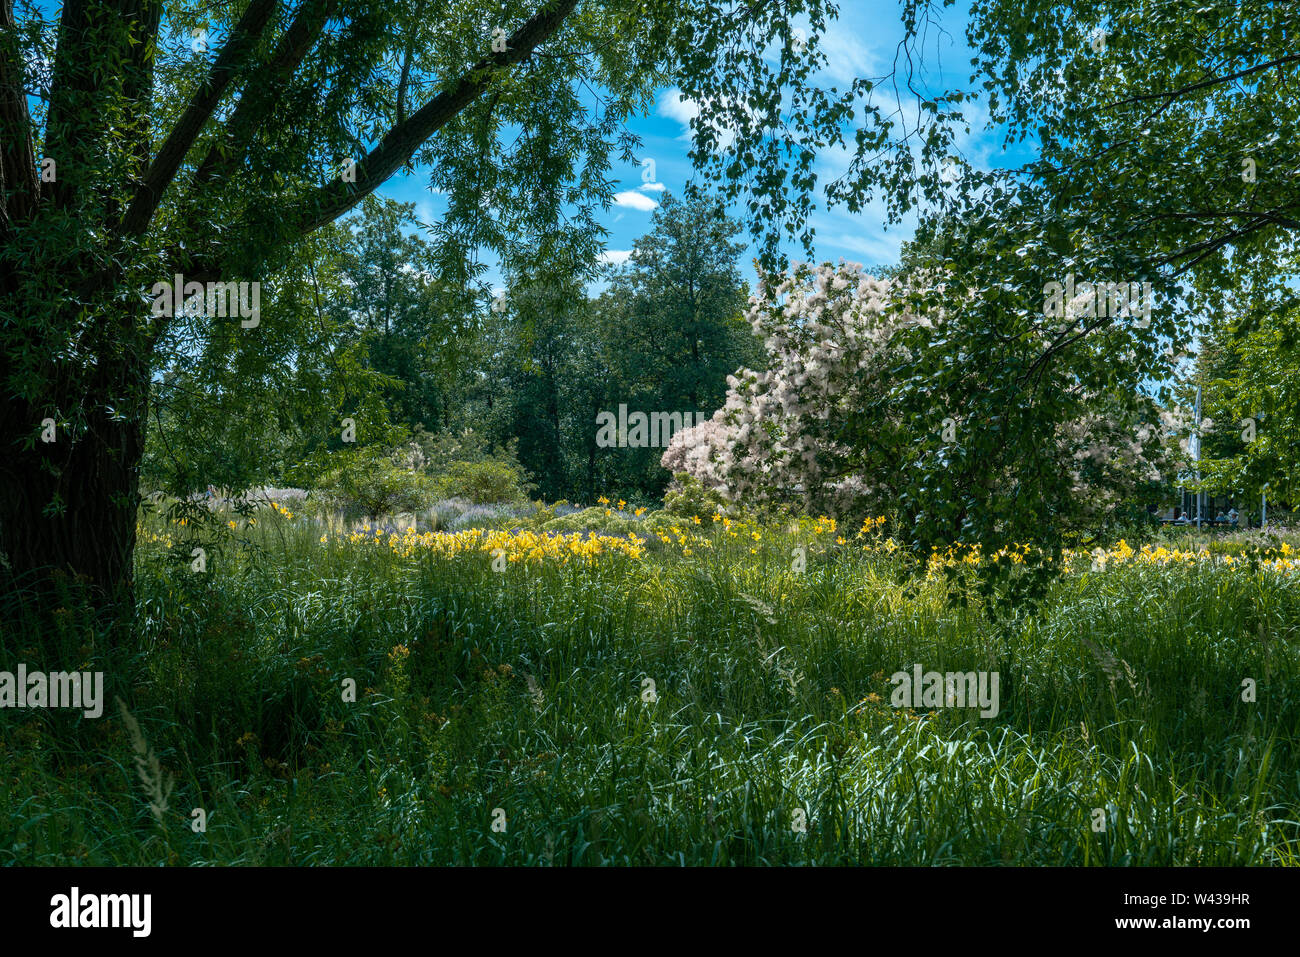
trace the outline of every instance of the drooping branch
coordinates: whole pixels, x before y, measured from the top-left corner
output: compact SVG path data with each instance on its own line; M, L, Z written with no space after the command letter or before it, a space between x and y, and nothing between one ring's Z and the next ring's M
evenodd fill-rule
M501 71L527 58L537 46L555 34L580 0L555 0L548 7L541 10L507 38L505 49L485 56L408 119L395 125L358 165L360 175L355 183L345 182L341 175L300 204L288 215L298 234L307 234L344 214L377 188L414 155L419 146L454 118L487 89Z
M230 84L245 63L277 7L277 0L253 0L243 16L233 29L207 76L194 93L187 107L159 151L140 185L122 222L121 231L126 235L137 235L144 232L158 207L165 189L171 182L184 159Z

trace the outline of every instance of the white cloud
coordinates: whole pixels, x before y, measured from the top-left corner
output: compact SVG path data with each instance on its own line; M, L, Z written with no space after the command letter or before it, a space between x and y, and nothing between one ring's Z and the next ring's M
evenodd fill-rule
M664 92L660 97L658 105L658 111L660 115L676 121L689 131L690 121L699 115L699 107L696 101L683 96L679 88L675 87Z
M818 39L820 49L827 61L819 72L838 84L849 86L855 78L874 76L883 72L876 56L862 41L855 32L840 25L833 25Z
M622 191L613 196L614 206L624 207L646 212L653 210L659 205L656 201L636 191Z
M903 236L899 235L897 239L880 235L842 233L837 235L817 235L818 254L824 255L821 251L824 246L829 246L859 254L864 257L865 264L887 264L897 261L900 252Z
M663 192L667 187L661 182L647 182L638 187L639 190L647 192Z
M632 254L633 250L606 250L600 254L598 258L600 262L620 266L626 263Z
M664 92L660 97L658 103L658 111L661 116L678 122L683 128L683 132L676 138L680 141L689 143L692 139L691 120L700 115L700 106L698 102L683 95L679 88L674 87ZM730 148L735 139L735 131L722 126L715 118L712 125L717 131L715 148L719 152L724 152Z

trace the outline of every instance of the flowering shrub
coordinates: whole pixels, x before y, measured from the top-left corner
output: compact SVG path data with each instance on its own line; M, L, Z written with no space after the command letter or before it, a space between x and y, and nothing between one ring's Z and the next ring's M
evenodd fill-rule
M689 474L706 488L751 505L774 501L796 502L807 512L856 517L891 510L904 502L925 510L925 473L965 470L975 484L997 491L1013 491L1022 479L1003 444L981 437L982 462L971 457L972 438L985 424L963 416L964 402L938 394L914 374L918 358L959 334L960 316L949 319L937 305L920 315L911 309L918 273L909 281L875 279L856 264L800 266L776 283L761 277L747 317L770 357L766 373L743 369L729 379L725 405L710 420L675 435L661 460L664 467ZM1129 396L1122 401L1077 382L1061 384L1065 398L1054 400L1063 420L1032 423L1047 434L1033 445L1036 454L1050 459L1056 488L1076 499L1077 511L1089 516L1103 515L1141 480L1156 480L1162 428L1141 423L1157 418L1154 406ZM979 377L997 374L969 355L966 388L979 390ZM966 512L950 499L940 507L952 507L953 534L961 528ZM924 408L925 414L906 414L900 396Z
M761 277L747 316L755 333L762 338L769 357L768 371L759 373L746 369L729 378L726 404L711 420L675 435L661 462L665 467L691 474L708 488L719 489L731 499L763 500L800 497L808 511L845 511L855 505L871 509L892 491L889 474L862 468L862 450L874 443L895 441L901 427L882 411L888 388L887 371L895 329L926 321L905 311L891 309L890 284L865 274L859 265L823 266L799 268L773 286L768 276Z

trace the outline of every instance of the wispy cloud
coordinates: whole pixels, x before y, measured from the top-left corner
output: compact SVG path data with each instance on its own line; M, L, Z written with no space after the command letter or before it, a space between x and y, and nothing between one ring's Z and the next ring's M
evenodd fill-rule
M660 115L677 122L685 128L685 132L681 138L688 139L690 123L699 113L699 104L694 100L683 96L679 88L674 87L661 94L658 103L658 111Z
M872 235L865 231L859 234L843 233L831 235L819 234L817 238L820 253L826 246L858 254L863 257L864 265L884 264L896 261L900 252L901 242L904 237L900 234L896 237L880 235Z
M826 62L819 72L834 82L848 87L855 78L876 76L884 72L876 55L861 39L855 31L833 23L818 41L821 52L825 55Z
M661 94L658 103L658 111L661 116L679 123L683 129L677 140L690 143L692 139L691 121L701 114L699 101L684 96L678 88L674 87ZM735 139L734 130L725 127L715 120L713 125L717 132L715 149L721 153L730 148Z

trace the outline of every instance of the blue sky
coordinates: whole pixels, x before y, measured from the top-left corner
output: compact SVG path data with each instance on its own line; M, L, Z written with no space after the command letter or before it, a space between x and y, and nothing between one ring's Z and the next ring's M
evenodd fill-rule
M644 182L645 167L615 160L612 174L620 182L612 205L602 218L607 231L605 258L616 263L626 260L638 237L649 231L651 217L665 188L680 197L693 172L689 157L689 121L698 108L671 86L658 91L654 108L628 125L643 140L638 159L654 161L654 182ZM879 77L891 71L903 32L900 0L840 0L840 14L819 41L826 62L815 79L820 86L843 90L855 77ZM827 206L822 195L811 223L815 231L815 260L836 262L842 259L870 265L896 262L902 242L914 233L915 217L887 228L882 204L875 202L858 215ZM965 45L966 0L958 0L954 6L938 11L942 31L931 29L923 54L924 84L931 92L969 87L970 50ZM425 223L436 222L442 207L441 198L429 190L429 170L417 167L413 173L399 172L378 190L379 195L415 205L418 217ZM1009 165L1001 151L999 135L985 130L986 111L969 103L964 109L972 130L957 143L967 162L979 169ZM820 189L837 178L846 168L850 153L843 149L820 156L816 168ZM755 277L751 261L756 251L751 247L741 254L741 274L752 283ZM500 275L489 253L483 257L490 265L484 280L499 289ZM37 6L48 16L57 12L56 0L39 0ZM796 260L804 258L801 250L791 245L786 251ZM732 215L744 223L743 210L732 208ZM807 22L794 24L807 30Z
M648 232L652 215L664 188L679 196L693 174L689 157L689 122L697 107L671 86L658 92L654 109L628 125L644 142L638 158L654 160L655 183L644 183L646 168L616 161L611 174L620 181L614 203L601 220L608 231L605 257L614 262L625 260L638 237ZM843 89L856 77L885 75L892 67L897 46L903 35L899 0L848 0L820 42L827 61L817 78L818 85ZM841 259L868 264L896 262L901 243L913 235L915 218L887 228L882 204L876 203L859 214L827 206L822 198L811 222L816 232L815 259L835 262ZM924 58L928 88L968 87L970 52L965 44L965 8L963 3L943 11L943 37L932 31ZM1006 165L998 136L984 130L986 112L968 104L965 113L971 125L970 135L958 143L969 164L978 168ZM416 205L418 218L432 222L441 208L439 197L428 191L429 173L418 168L413 174L395 176L379 190L380 195ZM850 156L846 150L820 156L817 167L819 185L825 186L843 172ZM742 253L742 275L753 283L752 248ZM499 288L500 273L491 268L484 279ZM804 258L793 246L788 250L794 258ZM740 209L731 213L743 222Z

